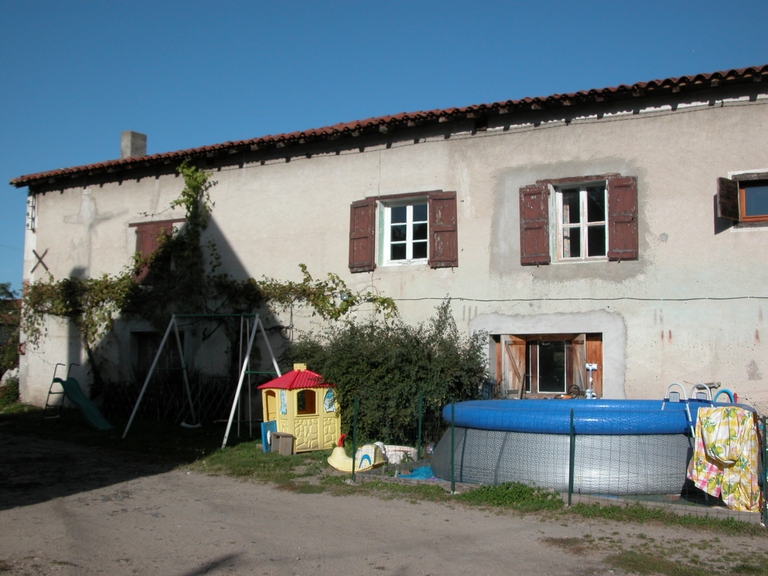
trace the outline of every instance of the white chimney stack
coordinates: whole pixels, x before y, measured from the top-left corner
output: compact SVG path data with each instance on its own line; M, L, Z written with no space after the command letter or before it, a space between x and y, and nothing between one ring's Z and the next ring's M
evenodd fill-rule
M131 131L125 131L121 133L121 152L120 157L121 159L141 157L146 155L147 145L147 135Z

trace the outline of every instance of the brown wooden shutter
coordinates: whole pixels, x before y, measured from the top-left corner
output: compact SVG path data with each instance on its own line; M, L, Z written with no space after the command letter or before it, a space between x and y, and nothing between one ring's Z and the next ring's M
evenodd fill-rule
M143 258L147 258L152 255L159 245L157 237L157 227L155 223L149 223L141 224L136 226L136 252ZM149 279L150 266L145 265L135 274L135 280L140 283L147 283Z
M526 380L526 340L513 335L504 336L504 343L505 349L509 363L507 391L516 391L517 398L523 398L526 390L527 381Z
M593 391L599 398L603 397L602 375L603 373L602 338L602 334L588 334L586 338L586 363L596 364L598 368L592 372L592 387ZM586 375L586 385L589 386L588 375Z
M351 273L367 272L375 269L375 218L376 208L375 199L370 198L364 200L353 202L351 206L350 227L349 267Z
M638 259L638 212L637 177L620 177L608 180L608 259L614 261Z
M152 255L158 248L160 244L160 238L165 235L172 235L174 224L185 221L183 220L167 220L163 221L149 222L129 225L136 228L136 251L142 258L146 258ZM136 281L140 283L150 283L149 272L149 266L144 266L136 275Z
M431 268L454 267L458 266L457 212L456 192L431 192L428 198L430 243L429 241L429 258L428 262Z
M150 223L151 224L136 226L136 252L143 258L148 257L157 247L154 230L154 225Z
M520 241L521 265L538 265L550 263L549 237L549 186L545 184L537 184L520 188Z
M732 220L739 221L739 186L737 181L722 177L718 179L717 199L718 217Z
M582 392L587 389L585 376L586 372L586 334L579 334L571 341L573 358L572 376L568 383L569 385L577 385Z

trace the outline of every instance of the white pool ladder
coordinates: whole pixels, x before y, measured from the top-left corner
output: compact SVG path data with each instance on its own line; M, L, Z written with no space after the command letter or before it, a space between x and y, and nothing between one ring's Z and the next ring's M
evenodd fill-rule
M666 391L662 406L663 411L668 402L684 402L688 427L691 433L691 437L694 438L695 434L688 398L683 385L677 382L674 382L669 385ZM671 390L674 388L679 388L679 391ZM696 388L697 384L692 390L692 394ZM711 391L710 394L710 401L711 399Z

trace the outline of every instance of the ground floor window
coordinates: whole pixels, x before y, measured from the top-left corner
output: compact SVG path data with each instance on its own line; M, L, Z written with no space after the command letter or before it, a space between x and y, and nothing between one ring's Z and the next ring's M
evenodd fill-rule
M131 335L131 362L134 376L141 381L148 374L162 341L162 334L155 331L133 331ZM181 361L178 351L178 345L173 334L171 334L165 344L155 367L155 371L166 371L181 368ZM183 351L185 343L185 333L180 330L179 335Z
M590 386L591 375L591 388L602 397L602 334L583 333L579 334L505 334L493 336L491 355L495 365L497 388L501 397L520 396L522 387L524 394L545 397L553 395L570 393L577 387L582 395ZM587 364L597 365L596 369L587 370Z

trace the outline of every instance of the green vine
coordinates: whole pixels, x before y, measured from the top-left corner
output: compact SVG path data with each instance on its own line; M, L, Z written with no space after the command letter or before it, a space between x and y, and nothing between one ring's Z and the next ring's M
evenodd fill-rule
M387 317L394 317L397 313L396 303L390 298L380 296L369 291L361 292L353 292L337 274L328 273L326 280L317 280L313 279L305 264L299 264L303 277L302 282L280 281L270 278L266 278L258 285L273 307L281 309L287 309L295 305L301 305L311 307L314 313L327 320L338 320L352 310L365 303L371 304L377 312L383 313Z
M45 332L45 318L51 316L67 319L73 323L79 333L93 367L95 383L100 380L94 351L96 346L113 327L118 316L145 318L159 331L165 328L172 314L234 314L254 312L265 305L282 310L305 305L325 320L338 320L360 305L368 303L377 311L391 317L397 312L394 300L368 292L352 292L338 275L329 273L325 280L314 280L304 264L299 264L303 277L302 282L280 281L272 278L237 280L221 270L222 262L215 243L210 240L203 246L202 237L214 208L208 191L216 184L205 171L184 162L177 169L186 184L179 197L171 203L171 208L182 207L185 211L185 224L177 230L162 237L157 250L148 257L134 256L133 262L117 274L107 274L94 278L73 278L40 280L24 286L22 328L29 343L37 347ZM146 284L137 283L136 278L147 267L148 271Z

